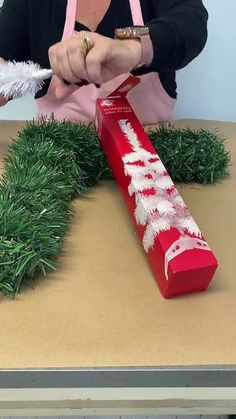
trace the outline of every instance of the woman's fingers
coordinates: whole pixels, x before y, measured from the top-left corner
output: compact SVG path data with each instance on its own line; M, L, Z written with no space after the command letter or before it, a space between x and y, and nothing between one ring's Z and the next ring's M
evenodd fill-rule
M70 83L79 83L84 80L89 81L88 76L85 65L86 45L83 44L81 35L72 38L64 42L56 44L49 49L49 56L50 64L54 74L58 76L61 80L65 80Z
M73 43L70 44L68 48L68 59L72 70L75 75L76 73L77 80L78 81L76 82L85 80L89 82L89 77L86 69L85 60L86 50L84 50L84 46L82 43L81 38L77 39L75 38Z
M95 84L99 84L98 85L102 84L105 80L103 79L101 70L102 68L102 64L105 60L107 53L107 46L102 42L98 43L91 50L88 54L85 59L86 68L89 80Z
M53 46L49 49L49 57L51 69L52 69L54 74L59 78L63 80L63 79L71 83L73 83L77 81L77 79L72 70L70 66L68 54L68 50L64 44L59 43Z
M134 69L140 62L142 55L142 51L141 42L134 40L114 40L95 33L85 32L84 31L64 42L59 43L50 48L49 52L49 56L52 70L61 80L65 80L70 83L76 84L85 81L99 85L114 78L119 75L128 73Z

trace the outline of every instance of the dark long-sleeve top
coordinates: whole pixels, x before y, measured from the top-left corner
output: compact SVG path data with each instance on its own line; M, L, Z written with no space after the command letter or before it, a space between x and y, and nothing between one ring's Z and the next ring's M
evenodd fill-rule
M154 50L154 57L150 66L139 70L139 74L150 71L158 72L164 88L171 97L176 98L176 88L175 75L176 71L188 65L204 48L207 38L207 26L208 14L201 0L140 0L145 24L149 26L150 34ZM0 56L7 60L24 61L31 60L39 64L44 68L49 68L48 48L61 40L65 23L67 0L5 0L0 12ZM113 37L115 29L132 25L132 19L129 0L112 0L109 8L103 19L98 26L97 32L106 36ZM77 21L74 29L79 30L89 30ZM47 82L38 96L42 96L47 92L48 84Z

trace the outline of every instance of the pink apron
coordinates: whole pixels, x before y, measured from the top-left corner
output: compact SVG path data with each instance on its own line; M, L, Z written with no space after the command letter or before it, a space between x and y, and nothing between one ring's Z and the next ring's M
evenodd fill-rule
M99 88L92 84L78 88L72 92L68 88L68 94L63 95L60 99L56 98L54 92L59 82L56 76L53 76L47 94L43 97L37 100L38 110L38 117L50 117L53 113L56 120L75 120L83 122L94 121L96 101L98 97L102 98L112 93L129 75L125 74L116 78L109 82L105 83ZM166 92L161 83L157 73L150 73L145 75L141 76L141 83L129 92L128 99L132 107L139 119L143 124L151 124L168 121L172 119L175 102ZM77 0L68 0L65 25L62 40L65 40L74 35L74 30L77 7ZM143 26L144 24L140 2L139 0L129 0L134 26Z

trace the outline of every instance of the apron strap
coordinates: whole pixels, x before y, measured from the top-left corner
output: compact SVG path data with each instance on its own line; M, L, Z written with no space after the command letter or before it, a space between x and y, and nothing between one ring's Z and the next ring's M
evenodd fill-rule
M67 2L66 19L64 28L63 37L62 39L65 40L71 37L73 33L76 16L77 6L77 0L68 0Z
M144 24L144 23L141 6L140 1L141 0L129 0L130 4L131 11L133 20L133 25L136 26L143 26Z
M62 39L65 40L71 37L72 33L71 27L72 29L72 26L74 31L74 23L76 18L77 4L77 0L68 0L67 3L66 18L64 30ZM144 24L140 0L129 0L133 22L134 26L143 26Z
M77 0L67 0L66 16L63 34L62 39L63 41L68 39L73 35L77 8ZM57 77L53 75L48 90L48 94L54 93L56 87L58 83L58 81Z

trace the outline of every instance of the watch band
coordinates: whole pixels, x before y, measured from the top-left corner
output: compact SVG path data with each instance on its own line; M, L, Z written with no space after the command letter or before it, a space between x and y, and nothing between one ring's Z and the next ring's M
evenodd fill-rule
M115 38L122 39L135 39L140 38L140 37L149 35L149 27L145 26L130 26L132 27L120 28L116 29L115 32Z
M115 38L118 39L124 40L131 39L135 39L140 40L142 49L142 55L141 62L137 68L138 68L149 65L152 61L153 57L153 48L152 43L149 32L149 27L145 26L132 26L134 27L119 28L115 30Z
M153 60L153 55L154 55L152 42L149 34L144 36L142 36L139 38L141 42L142 52L141 64L137 67L147 66L150 65Z

